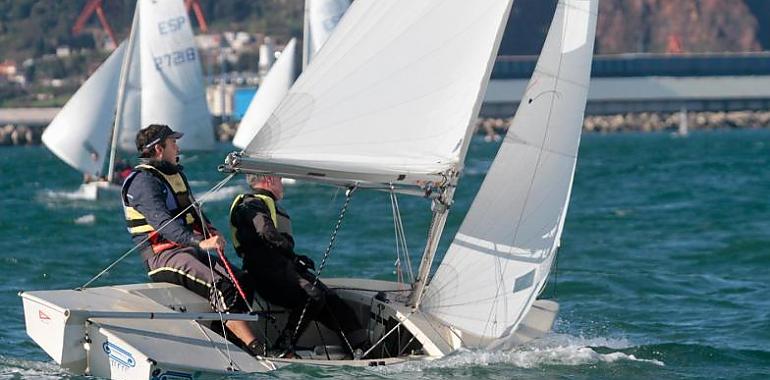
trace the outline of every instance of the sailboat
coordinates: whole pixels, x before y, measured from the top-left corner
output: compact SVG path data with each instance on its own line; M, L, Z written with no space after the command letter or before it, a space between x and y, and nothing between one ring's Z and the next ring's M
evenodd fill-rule
M46 129L42 137L44 144L57 156L72 167L93 178L102 177L105 160L110 157L106 179L89 182L81 186L80 192L88 199L97 199L100 191L118 188L110 183L117 146L125 151L136 152L134 138L141 127L154 123L168 124L185 133L185 141L179 141L183 150L212 150L215 143L210 115L205 98L204 84L200 62L188 16L182 0L159 1L139 0L137 4L129 40L121 44L71 98Z
M589 82L598 0L560 0L534 72L512 124L467 215L433 276L429 276L455 189L459 182L471 135L512 2L495 0L391 0L356 0L313 64L303 73L266 124L242 152L229 153L221 170L238 173L270 173L348 188L345 205L352 200L353 189L388 191L391 195L422 196L431 206L432 217L419 270L412 282L333 278L323 280L353 309L369 331L372 347L358 360L339 355L342 345L328 329L309 329L298 340L300 358L249 357L198 321L256 317L233 315L213 316L207 301L178 286L158 283L22 293L28 334L62 366L74 372L116 379L193 378L208 374L267 371L289 364L375 366L440 358L463 347L492 350L510 348L549 333L559 308L555 301L537 299L544 288L560 242L569 203ZM274 306L271 316L253 322L272 339L280 333L286 314Z
M244 149L265 123L292 86L296 77L296 39L292 38L286 46L264 79L248 108L233 139L233 145L238 148ZM305 7L303 47L302 59L304 69L322 47L331 34L350 4L350 0L306 0Z

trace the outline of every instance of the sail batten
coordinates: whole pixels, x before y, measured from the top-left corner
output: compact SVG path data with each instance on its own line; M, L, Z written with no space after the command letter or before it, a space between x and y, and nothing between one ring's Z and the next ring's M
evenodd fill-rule
M462 332L464 337L480 346L501 342L514 332L545 285L559 242L570 195L588 87L598 0L560 0L535 70L509 130L479 192L430 284L424 307L427 312Z
M369 158L384 165L373 170L390 170L388 166L405 162L417 175L433 175L459 169L496 51L509 2L490 0L472 2L462 1L356 0L312 63L300 77L264 126L244 150L245 155L260 157L310 157L331 165L329 169L344 171L343 166L336 166L338 156Z

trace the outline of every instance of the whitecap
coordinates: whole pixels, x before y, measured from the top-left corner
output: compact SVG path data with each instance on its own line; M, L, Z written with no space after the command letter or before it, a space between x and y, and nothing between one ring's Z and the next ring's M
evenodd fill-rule
M96 219L95 215L93 214L87 214L82 216L75 219L74 222L76 224L91 224L95 223Z

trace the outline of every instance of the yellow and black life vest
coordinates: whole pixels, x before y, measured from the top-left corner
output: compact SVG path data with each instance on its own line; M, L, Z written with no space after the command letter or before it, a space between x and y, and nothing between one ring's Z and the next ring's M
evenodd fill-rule
M155 245L163 244L157 248L167 249L168 241L161 241L155 230L155 228L148 223L146 217L137 210L129 205L128 198L128 188L137 174L141 171L146 171L162 181L169 191L166 201L166 206L172 215L177 215L184 210L184 214L180 216L186 225L190 225L194 228L200 228L201 222L196 215L194 207L189 207L193 202L188 185L180 173L170 174L166 174L153 166L145 164L141 164L136 166L134 170L125 181L121 192L125 218L128 230L132 236L147 234L149 233L151 242L154 251L158 252Z
M238 255L243 256L242 245L237 236L237 227L234 223L234 212L236 208L249 198L256 198L261 200L267 207L269 211L271 219L275 228L281 233L285 233L291 236L292 230L290 218L283 212L279 211L273 198L268 195L262 194L239 194L233 201L231 205L229 217L231 234L233 245Z

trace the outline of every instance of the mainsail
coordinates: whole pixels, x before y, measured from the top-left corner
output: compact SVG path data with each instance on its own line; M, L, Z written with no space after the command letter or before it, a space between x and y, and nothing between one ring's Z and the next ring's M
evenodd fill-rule
M265 123L289 90L296 77L296 39L292 38L266 76L246 111L233 140L233 145L240 148L245 148Z
M188 15L181 0L173 1L140 0L140 58L142 91L141 110L141 124L142 128L154 123L166 124L186 135L178 142L182 150L213 150L214 136L211 119L206 100L201 65Z
M537 65L512 124L479 192L429 286L422 309L462 332L461 337L466 345L486 345L512 334L544 286L558 247L570 195L587 95L596 21L598 0L560 0Z
M394 0L390 1L356 0L317 57L300 77L270 118L243 152L252 167L294 177L310 177L331 182L357 184L363 181L385 184L394 183L420 186L429 181L441 181L448 171L460 170L468 141L510 7L510 1L488 0L470 2L462 0Z
M42 136L43 143L58 157L69 165L83 173L93 175L100 175L103 168L112 127L118 84L121 66L126 47L125 43L120 45L76 92L55 117L46 129Z

